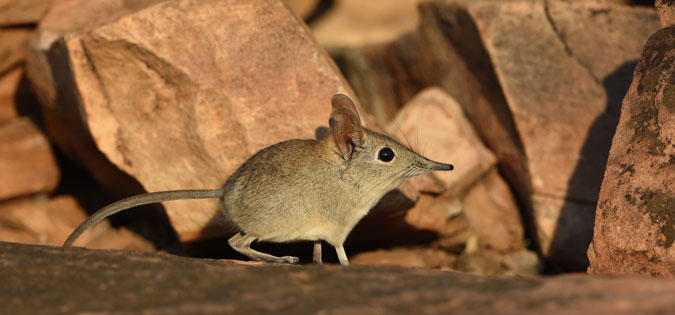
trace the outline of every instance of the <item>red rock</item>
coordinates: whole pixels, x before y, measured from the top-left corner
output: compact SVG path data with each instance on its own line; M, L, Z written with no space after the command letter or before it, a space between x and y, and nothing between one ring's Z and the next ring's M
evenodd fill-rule
M508 185L499 174L496 169L492 169L483 179L479 181L467 192L462 201L464 209L463 211L472 229L478 237L480 242L484 247L501 252L508 252L518 250L524 247L524 230L518 208Z
M33 24L38 22L45 12L52 1L53 0L0 0L0 26Z
M312 138L317 127L327 125L332 95L339 92L352 93L328 56L316 43L307 29L282 2L252 1L216 1L176 0L163 2L139 11L133 11L116 19L70 31L64 39L31 60L30 77L38 91L45 87L44 95L59 95L61 99L43 97L47 123L51 135L65 152L83 162L96 177L110 186L126 187L106 178L108 171L115 167L104 166L106 159L139 182L147 192L176 189L217 188L251 154L269 145L291 138ZM183 241L223 234L224 223L218 213L217 200L191 201L165 203L171 222ZM52 36L58 38L63 26L47 22L60 19L49 15L59 10L52 8L39 28L39 49ZM96 6L90 1L68 2L88 6ZM56 78L40 77L53 72ZM49 60L48 68L41 67ZM50 81L58 85L50 88Z
M436 232L450 235L458 229L462 229L467 227L467 225L452 225L448 226L448 221L455 219L455 217L462 214L462 204L459 198L449 195L444 195L439 197L435 197L423 194L412 209L406 213L405 221L418 229L436 231ZM446 228L451 226L451 229ZM465 222L463 219L461 222Z
M336 1L331 9L320 19L311 24L312 32L320 44L330 49L341 47L351 47L390 41L406 32L414 30L418 22L418 17L415 10L417 4L421 0L400 0L396 1L380 0L361 1L357 0Z
M563 43L569 51L570 55L577 59L579 64L587 68L591 75L604 83L608 94L608 98L612 98L612 84L610 76L622 65L633 62L639 57L640 52L648 37L658 28L657 19L652 8L647 7L614 5L605 1L592 0L590 1L550 1L545 8L552 26L562 39ZM598 56L599 51L603 54L602 58ZM623 89L619 92L625 93Z
M660 26L663 28L675 25L675 3L671 0L655 0L655 8L660 19Z
M415 229L425 231L433 231L436 237L431 244L434 247L443 249L452 252L460 252L472 236L475 236L476 232L471 226L469 221L465 215L462 201L459 197L446 194L435 197L430 195L422 194L416 204L405 215L405 222Z
M436 268L444 270L455 270L473 274L488 275L538 275L541 267L536 253L528 250L521 250L505 254L501 254L490 250L481 250L469 252L464 252L458 255L439 249L433 248L408 247L402 248L380 249L356 254L350 258L350 264L358 265L400 266L414 268Z
M543 267L542 261L537 253L531 250L523 249L522 250L504 254L500 258L500 263L504 266L507 271L503 274L510 275L528 275L532 276L541 274Z
M391 249L380 249L375 251L360 253L352 257L350 261L353 265L363 265L398 266L416 268L447 268L453 265L455 260L454 256L442 250L427 248L395 248Z
M475 253L458 255L455 267L457 270L472 274L489 275L496 275L504 272L504 266L500 264L498 254L491 252L477 252Z
M48 200L36 201L26 199L0 204L0 230L2 234L0 238L3 241L60 246L70 233L86 216L84 212L72 197L63 196ZM97 231L100 232L100 228L86 238L88 239ZM11 237L13 232L17 237Z
M59 179L59 170L54 159L49 142L41 132L26 117L0 125L0 175L0 200L37 193L49 193L55 189Z
M69 69L70 65L64 60L57 57L48 60L48 52L54 43L66 34L91 30L116 20L126 15L161 1L155 0L121 1L113 0L88 1L74 0L59 0L51 6L39 25L35 37L31 42L32 46L26 58L26 74L41 106L44 123L50 138L69 158L97 171L91 172L109 194L115 196L126 196L143 192L140 185L108 160L100 151L92 140L88 129L83 123L81 109L78 92L69 84L74 79ZM60 107L59 104L68 104Z
M420 5L421 23L417 31L376 49L354 49L336 56L365 106L387 113L405 103L414 93L427 86L438 85L456 99L487 145L499 160L500 170L509 182L524 209L525 221L539 238L535 242L549 262L570 270L583 270L588 263L584 252L593 232L593 213L614 128L618 119L618 109L631 77L633 64L647 38L659 25L652 8L622 6L598 1L465 1L425 2ZM538 222L545 215L553 224ZM359 74L367 70L377 73Z
M441 194L446 191L445 184L433 174L425 174L411 179L407 182L419 192L437 195Z
M532 197L533 207L538 210L535 214L538 229L536 230L538 239L547 241L539 243L541 251L547 254L548 261L559 262L557 267L564 266L557 271L579 270L588 264L587 258L579 253L592 239L594 216L594 206L588 203L562 199L543 195L536 195ZM573 235L569 230L581 232Z
M350 258L350 263L354 265L387 265L422 268L447 268L455 263L455 257L442 250L427 248L396 248L392 249L380 249L375 251L360 253Z
M51 199L39 201L27 200L21 200L0 204L0 240L14 242L57 246L61 246L70 234L87 216L75 199L69 196L59 196ZM116 230L111 228L109 224L103 223L93 227L78 240L78 245L85 245L90 248L107 249L127 249L141 251L154 251L153 245L127 230Z
M435 174L443 183L447 190L439 200L429 197L423 197L415 207L407 215L406 220L417 228L437 231L443 234L453 234L453 231L445 231L446 222L456 215L463 212L472 230L480 236L481 243L490 248L503 252L519 249L523 246L523 229L518 208L510 189L495 169L496 160L492 152L485 147L465 115L457 101L438 88L430 88L425 90L406 104L387 129L401 142L412 141L417 142L424 155L434 160L451 162L456 166L453 172Z
M15 119L19 116L15 102L15 96L19 83L23 76L24 70L20 67L16 67L16 68L1 76L0 77L0 124Z
M73 80L72 76L66 76L69 65L56 63L60 59L49 61L47 53L55 42L68 33L85 32L89 31L164 0L142 0L121 2L116 0L85 1L81 0L59 0L52 5L38 26L35 37L32 41L32 48L26 57L26 72L32 87L36 92L36 96L43 105L44 117L52 139L59 145L66 148L64 153L81 152L77 154L70 154L72 159L76 159L80 156L86 156L96 164L99 170L98 174L107 173L108 181L124 182L125 178L115 174L118 170L111 164L96 149L94 144L90 141L83 141L80 135L88 132L79 120L80 112L68 112L69 107L56 107L57 103L75 101L76 96L65 93L65 87L56 86L59 82ZM56 100L58 88L64 89L60 94L61 100ZM108 189L115 192L115 187L126 185L109 185ZM78 141L70 141L70 139L81 139ZM107 180L101 180L104 184Z
M580 274L549 277L487 277L455 272L384 266L291 266L280 264L246 263L225 260L197 259L162 254L90 250L75 248L65 250L61 248L0 242L1 278L0 295L3 299L3 311L9 314L21 314L28 310L37 314L60 312L65 313L187 313L191 314L216 313L247 314L251 313L318 314L524 314L670 314L675 307L675 282L639 277L593 276Z
M506 184L494 170L485 180L475 183L462 197L446 194L436 197L430 195L422 194L415 206L406 213L405 221L416 229L433 231L438 234L438 238L433 245L452 251L462 248L471 236L476 236L480 247L501 252L509 252L519 250L524 247L524 233L518 210Z
M133 1L101 0L96 2L77 0L59 0L49 7L47 14L41 19L38 29L44 33L50 33L51 39L56 40L59 36L69 32L86 32L115 21L120 18L159 3L167 1L165 0L139 0Z
M293 12L299 17L303 19L303 20L310 16L314 11L319 3L319 0L284 0L288 5Z
M22 62L29 46L29 39L33 33L32 29L14 28L8 29L0 29L0 76Z
M125 228L115 229L111 228L110 225L102 224L101 230L104 230L94 237L87 241L79 241L77 246L81 246L93 249L119 249L130 250L140 252L156 252L156 250L152 243L129 230ZM63 244L63 242L59 242L59 246Z
M596 212L594 240L588 250L590 262L589 273L616 273L649 275L657 277L675 278L675 180L675 104L675 37L675 25L656 31L645 46L629 90L624 99L619 123L612 145Z
M452 269L473 274L486 275L523 275L532 276L540 273L541 266L536 253L528 250L522 250L506 254L500 254L493 251L485 250L481 250L469 253L465 252L458 256Z
M620 96L620 79L629 73L619 68L635 58L649 33L656 27L653 11L646 9L639 9L596 2L550 2L545 5L520 2L496 5L478 5L467 8L478 28L487 51L490 55L525 153L528 172L527 185L531 187L531 202L541 249L549 260L574 270L580 270L587 262L583 252L592 232L592 220L571 224L559 224L580 217L592 218L592 211L584 215L574 209L591 209L596 201L602 175L602 168L616 118L616 110ZM555 218L556 224L547 229L538 219L544 210ZM567 235L577 235L562 243L560 238ZM581 203L583 208L574 208L573 203ZM523 161L503 161L514 165ZM525 46L524 42L539 43ZM622 34L610 37L606 34Z
M458 166L451 172L440 172L433 175L442 181L449 192L455 194L463 191L496 164L495 156L483 144L464 114L458 102L439 88L430 88L423 91L404 106L386 130L400 142L404 143L412 141L419 151L430 159L450 163Z

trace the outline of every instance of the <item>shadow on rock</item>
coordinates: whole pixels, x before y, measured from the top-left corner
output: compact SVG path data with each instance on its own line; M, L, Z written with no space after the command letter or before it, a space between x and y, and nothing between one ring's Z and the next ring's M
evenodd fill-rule
M564 262L562 265L554 267L550 272L574 271L585 271L589 264L586 252L592 240L597 200L604 174L613 136L616 130L620 115L622 100L629 88L637 61L632 61L622 65L604 79L602 83L607 95L607 105L604 113L595 120L590 129L580 153L579 161L567 185L566 199L556 226L556 231L553 238L549 255L553 260ZM571 230L583 231L575 236L565 232ZM581 187L591 187L590 191L578 191ZM582 196L585 198L575 198L570 196ZM577 228L571 229L572 225Z

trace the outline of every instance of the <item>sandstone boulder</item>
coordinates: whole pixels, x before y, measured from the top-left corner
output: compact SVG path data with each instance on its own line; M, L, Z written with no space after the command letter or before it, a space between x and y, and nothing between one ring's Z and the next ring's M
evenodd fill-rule
M636 69L632 83L623 103L620 120L613 141L599 199L595 222L595 231L592 243L588 250L590 262L589 273L626 273L675 278L675 165L675 62L675 25L660 30L651 36L645 47Z
M663 28L670 26L675 25L675 2L668 0L655 0L655 8L659 16L660 20L660 26Z
M19 85L24 73L23 69L21 67L17 67L3 75L0 75L0 124L15 119L19 116L15 102L15 98Z
M585 251L592 237L594 211L610 144L618 118L621 100L628 87L635 62L647 37L657 29L658 21L653 9L618 5L597 1L493 1L446 0L420 4L421 24L418 30L390 44L340 52L336 57L365 106L390 115L418 91L429 85L438 85L456 98L482 138L498 159L500 167L524 209L525 219L542 253L553 264L567 270L584 270L588 263Z
M33 24L37 23L44 14L50 4L54 0L0 0L0 26Z
M406 247L404 248L380 249L373 251L361 253L350 258L350 264L355 265L401 266L405 267L422 268L451 268L456 258L446 251L442 250L425 247L417 248L412 248Z
M524 242L523 228L518 208L509 187L496 170L496 160L492 152L485 147L465 115L457 101L438 88L428 88L406 104L387 129L401 142L412 141L417 143L418 150L431 159L451 163L457 167L451 172L434 174L443 184L446 189L440 198L423 198L407 216L407 221L418 228L433 230L456 239L456 232L464 225L448 224L447 221L454 220L459 214L463 214L473 233L478 235L481 243L489 248L504 252L521 248Z
M427 194L423 194L413 208L408 211L405 216L405 222L416 229L429 231L433 231L436 237L433 240L433 246L452 252L460 252L472 236L476 234L465 214L462 201L460 197L446 194L436 197Z
M52 141L71 159L96 171L91 173L112 196L125 196L143 192L142 186L130 176L122 172L102 154L91 137L88 129L83 121L84 117L81 110L79 93L73 87L74 78L69 70L70 66L54 43L71 33L86 32L114 21L124 16L160 2L160 0L119 1L115 0L88 1L74 0L60 0L49 7L48 13L43 17L31 42L31 49L26 57L25 68L31 87L40 103L45 126Z
M483 144L466 117L457 101L440 89L432 87L421 92L401 109L386 130L402 143L409 143L415 149L430 159L453 164L457 166L452 172L439 172L434 174L444 185L449 192L455 194L462 192L481 177L496 164L496 158Z
M26 53L29 48L29 40L33 32L31 29L23 28L11 28L7 29L0 29L0 75L2 75L10 70L22 62Z
M217 188L248 156L267 146L290 138L312 138L317 127L327 125L332 95L339 92L351 94L350 89L326 53L316 43L307 29L282 2L227 0L175 0L114 3L110 1L61 1L53 6L39 27L35 54L30 58L29 77L41 95L50 134L63 151L79 160L112 190L131 186L133 181L116 182L115 168L129 175L148 191L179 189ZM173 225L182 241L222 234L223 219L217 216L217 200L197 201L168 202L165 207ZM69 8L81 6L79 21L90 21L101 14L93 8L105 9L116 4L116 13L91 22L64 26L59 21L68 21Z
M294 266L179 257L162 254L91 250L76 248L65 250L61 248L0 242L0 299L5 313L19 314L29 310L33 313L81 313L242 314L271 313L308 314L450 314L668 314L675 306L675 283L646 278L575 275L552 277L489 277L442 271L380 266Z
M519 250L525 247L524 230L520 214L514 198L508 185L501 176L496 169L492 169L484 177L468 190L462 200L465 215L472 229L483 246L499 252L507 252Z
M380 0L361 1L357 0L335 1L329 11L318 20L311 24L312 31L318 42L329 49L340 47L352 47L361 45L391 41L403 33L412 30L417 26L418 18L415 9L420 0L400 0L396 1Z
M381 249L356 254L350 258L350 264L355 265L396 266L419 268L429 268L445 270L453 270L482 275L499 275L503 276L524 275L532 276L541 273L541 263L535 252L528 250L522 250L506 253L499 253L495 251L475 248L458 253L453 253L440 248L418 247L396 247L389 249Z
M498 253L494 251L486 250L481 250L465 251L457 256L452 269L468 273L482 275L491 275L512 276L516 275L523 276L533 276L541 273L541 263L539 258L535 252L525 249L508 253Z
M34 200L22 199L0 204L0 240L4 241L33 244L61 246L69 235L86 217L86 213L78 204L75 199L69 196L60 196L46 200ZM79 243L91 248L104 249L126 249L140 251L154 251L154 247L147 241L125 229L117 230L106 224L102 224L94 227L91 232L84 235Z
M296 15L304 20L310 17L320 4L320 0L282 0L287 3L290 8Z
M67 197L60 197L50 200L34 200L24 199L0 204L0 239L4 241L33 244L50 245L60 246L70 233L79 223L85 217L84 212L78 205L74 199Z
M457 166L453 172L443 173L413 179L398 189L411 189L407 194L395 191L387 196L355 229L349 240L353 243L360 239L368 239L358 245L380 244L390 247L394 245L409 245L388 250L381 249L359 253L354 258L354 264L396 265L435 268L459 269L486 274L518 274L539 270L537 256L530 252L531 256L535 258L531 264L510 263L510 267L506 267L505 261L513 262L512 253L520 251L524 245L524 234L519 212L509 187L496 170L496 160L493 154L484 146L457 102L439 88L430 88L425 90L404 106L387 129L396 139L411 146L432 159L452 163ZM480 249L480 253L464 255L460 263L456 263L457 253L466 252L468 247L473 251ZM398 196L408 202L389 203ZM435 192L429 190L433 185Z
M50 144L46 138L28 118L21 118L0 125L0 175L0 200L38 193L49 193L55 189L59 179L59 170L51 150Z

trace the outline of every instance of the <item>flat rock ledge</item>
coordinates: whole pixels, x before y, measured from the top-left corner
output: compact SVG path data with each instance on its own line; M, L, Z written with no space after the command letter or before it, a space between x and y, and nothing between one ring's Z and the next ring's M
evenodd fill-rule
M159 254L74 248L65 250L61 248L0 242L0 304L5 314L86 313L196 314L225 313L248 314L264 313L287 314L437 314L458 311L462 314L569 314L577 312L599 314L664 314L675 309L675 281L659 279L631 277L574 275L552 277L514 278L478 276L453 272L373 266L300 265L294 266L223 260L198 259Z

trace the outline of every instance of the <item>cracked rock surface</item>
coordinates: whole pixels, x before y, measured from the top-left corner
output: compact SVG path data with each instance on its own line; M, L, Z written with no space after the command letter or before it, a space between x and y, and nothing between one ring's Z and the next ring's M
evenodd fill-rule
M675 279L675 171L675 25L660 30L650 37L637 66L632 84L624 100L620 120L610 153L597 209L594 238L588 252L591 273L620 273L641 274Z
M167 255L117 251L105 251L76 248L65 250L61 248L0 242L0 301L3 311L9 314L27 313L62 313L229 314L283 313L288 314L445 314L452 312L490 314L568 314L573 312L625 314L648 313L664 313L675 307L672 293L675 289L675 282L641 278L575 275L547 278L508 278L476 276L452 272L392 267L311 265L304 266L276 265L219 260L194 259Z
M419 6L421 23L418 29L390 44L336 52L336 58L366 108L386 118L419 91L431 85L439 86L458 101L481 137L498 158L500 169L519 200L527 227L544 257L558 270L583 271L588 265L586 250L592 238L595 209L612 137L618 121L621 101L629 87L636 62L648 37L658 29L659 21L653 8L616 5L605 1L483 0L444 0L427 2Z
M286 139L312 139L317 128L328 124L331 97L336 93L352 94L350 89L325 51L317 44L306 26L280 1L210 0L206 1L186 0L101 1L68 0L55 2L39 26L35 51L27 62L29 77L43 105L47 129L56 144L67 155L85 166L109 191L121 195L176 189L214 189L221 186L232 172L252 154L263 148ZM218 211L217 199L166 203L166 212L179 238L186 241L225 235L232 230Z
M514 1L497 5L489 1L468 7L468 12L474 19L499 81L525 155L526 175L520 174L516 177L530 190L528 199L537 237L542 253L551 261L566 270L583 270L588 263L585 252L592 237L594 212L609 147L619 115L620 101L629 83L634 65L647 38L657 27L657 17L650 8L639 9L613 5L597 1L570 2L552 1Z

